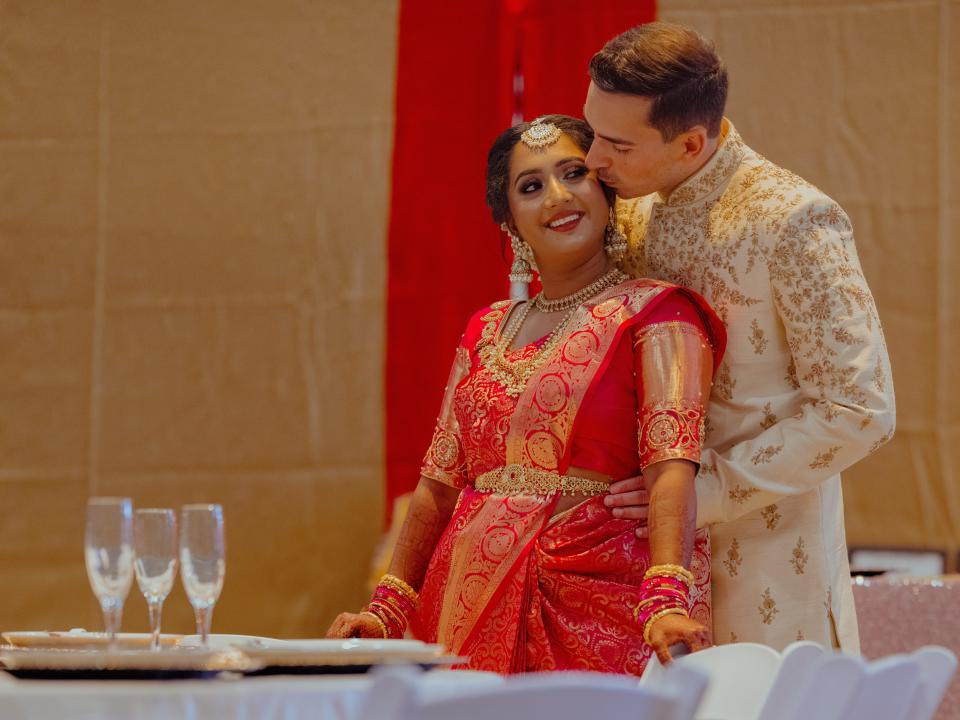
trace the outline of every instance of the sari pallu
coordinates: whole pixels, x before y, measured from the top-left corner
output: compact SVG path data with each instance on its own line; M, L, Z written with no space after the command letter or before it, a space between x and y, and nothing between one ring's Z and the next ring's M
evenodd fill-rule
M444 644L450 651L469 657L469 668L508 672L570 668L640 674L651 652L633 615L643 575L649 565L649 545L635 537L636 521L614 519L599 494L552 518L558 495L530 493L529 471L565 475L570 463L570 442L577 425L577 414L601 378L622 335L643 323L655 306L678 288L650 281L633 281L610 289L578 309L566 337L538 369L516 401L507 401L477 362L479 347L495 338L513 305L500 302L479 317L481 324L469 327L458 353L423 474L445 482L458 477L466 485L428 568L413 629L419 638ZM706 534L698 534L692 567L697 581L691 597L691 615L709 626L709 548ZM485 493L472 486L478 474L498 463L505 476L518 478L512 488ZM691 294L718 353L722 352L723 328L699 298ZM700 437L699 416L690 416L695 426L662 456L684 458L683 446ZM479 428L492 436L481 447L463 441ZM484 458L479 464L471 452Z

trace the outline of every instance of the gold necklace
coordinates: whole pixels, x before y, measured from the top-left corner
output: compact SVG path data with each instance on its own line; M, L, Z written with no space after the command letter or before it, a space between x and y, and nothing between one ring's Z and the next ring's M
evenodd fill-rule
M628 276L617 268L614 267L598 279L573 294L553 299L545 299L542 291L535 296L532 301L539 311L546 313L567 310L578 306L588 299L598 294L607 288L612 287L626 280Z
M626 280L627 276L615 268L573 295L551 301L545 299L545 303L562 303L562 307L543 311L537 301L541 294L525 304L510 318L499 337L484 333L487 338L478 349L479 359L496 381L500 383L508 396L519 396L524 390L530 378L548 358L564 336L567 327L574 316L576 310L582 303L606 289ZM566 314L554 328L544 343L529 355L515 359L510 359L511 347L530 311L536 305L541 312L556 312L560 310L567 310Z

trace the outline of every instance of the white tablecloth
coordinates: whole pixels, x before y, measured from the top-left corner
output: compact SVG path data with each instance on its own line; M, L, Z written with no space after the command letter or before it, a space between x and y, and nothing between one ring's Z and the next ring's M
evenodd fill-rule
M353 720L372 681L365 676L260 677L233 680L179 681L21 681L0 672L0 718L6 720L204 720ZM434 671L423 676L423 693L433 697L449 696L466 687L503 681L498 675L461 671Z

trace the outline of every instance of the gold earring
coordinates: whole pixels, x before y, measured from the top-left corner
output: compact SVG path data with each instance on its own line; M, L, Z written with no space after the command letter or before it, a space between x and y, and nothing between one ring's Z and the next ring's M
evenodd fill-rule
M501 228L509 236L514 258L509 277L510 283L524 283L529 284L533 279L533 271L537 269L530 246L515 234L514 234L505 222L501 224Z
M627 237L623 232L617 220L616 214L613 206L611 206L609 216L609 221L605 231L604 248L609 258L615 262L619 260L626 252L628 248Z

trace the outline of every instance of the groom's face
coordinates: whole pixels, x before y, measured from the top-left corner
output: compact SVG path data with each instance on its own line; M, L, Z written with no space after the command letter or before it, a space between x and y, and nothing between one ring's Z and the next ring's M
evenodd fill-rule
M659 130L651 126L648 121L652 101L646 97L602 91L591 82L584 107L584 117L594 130L595 138L586 159L589 168L596 171L600 180L612 188L621 198L633 198L657 192L668 193L678 182L679 165L683 155L676 142L665 142Z

